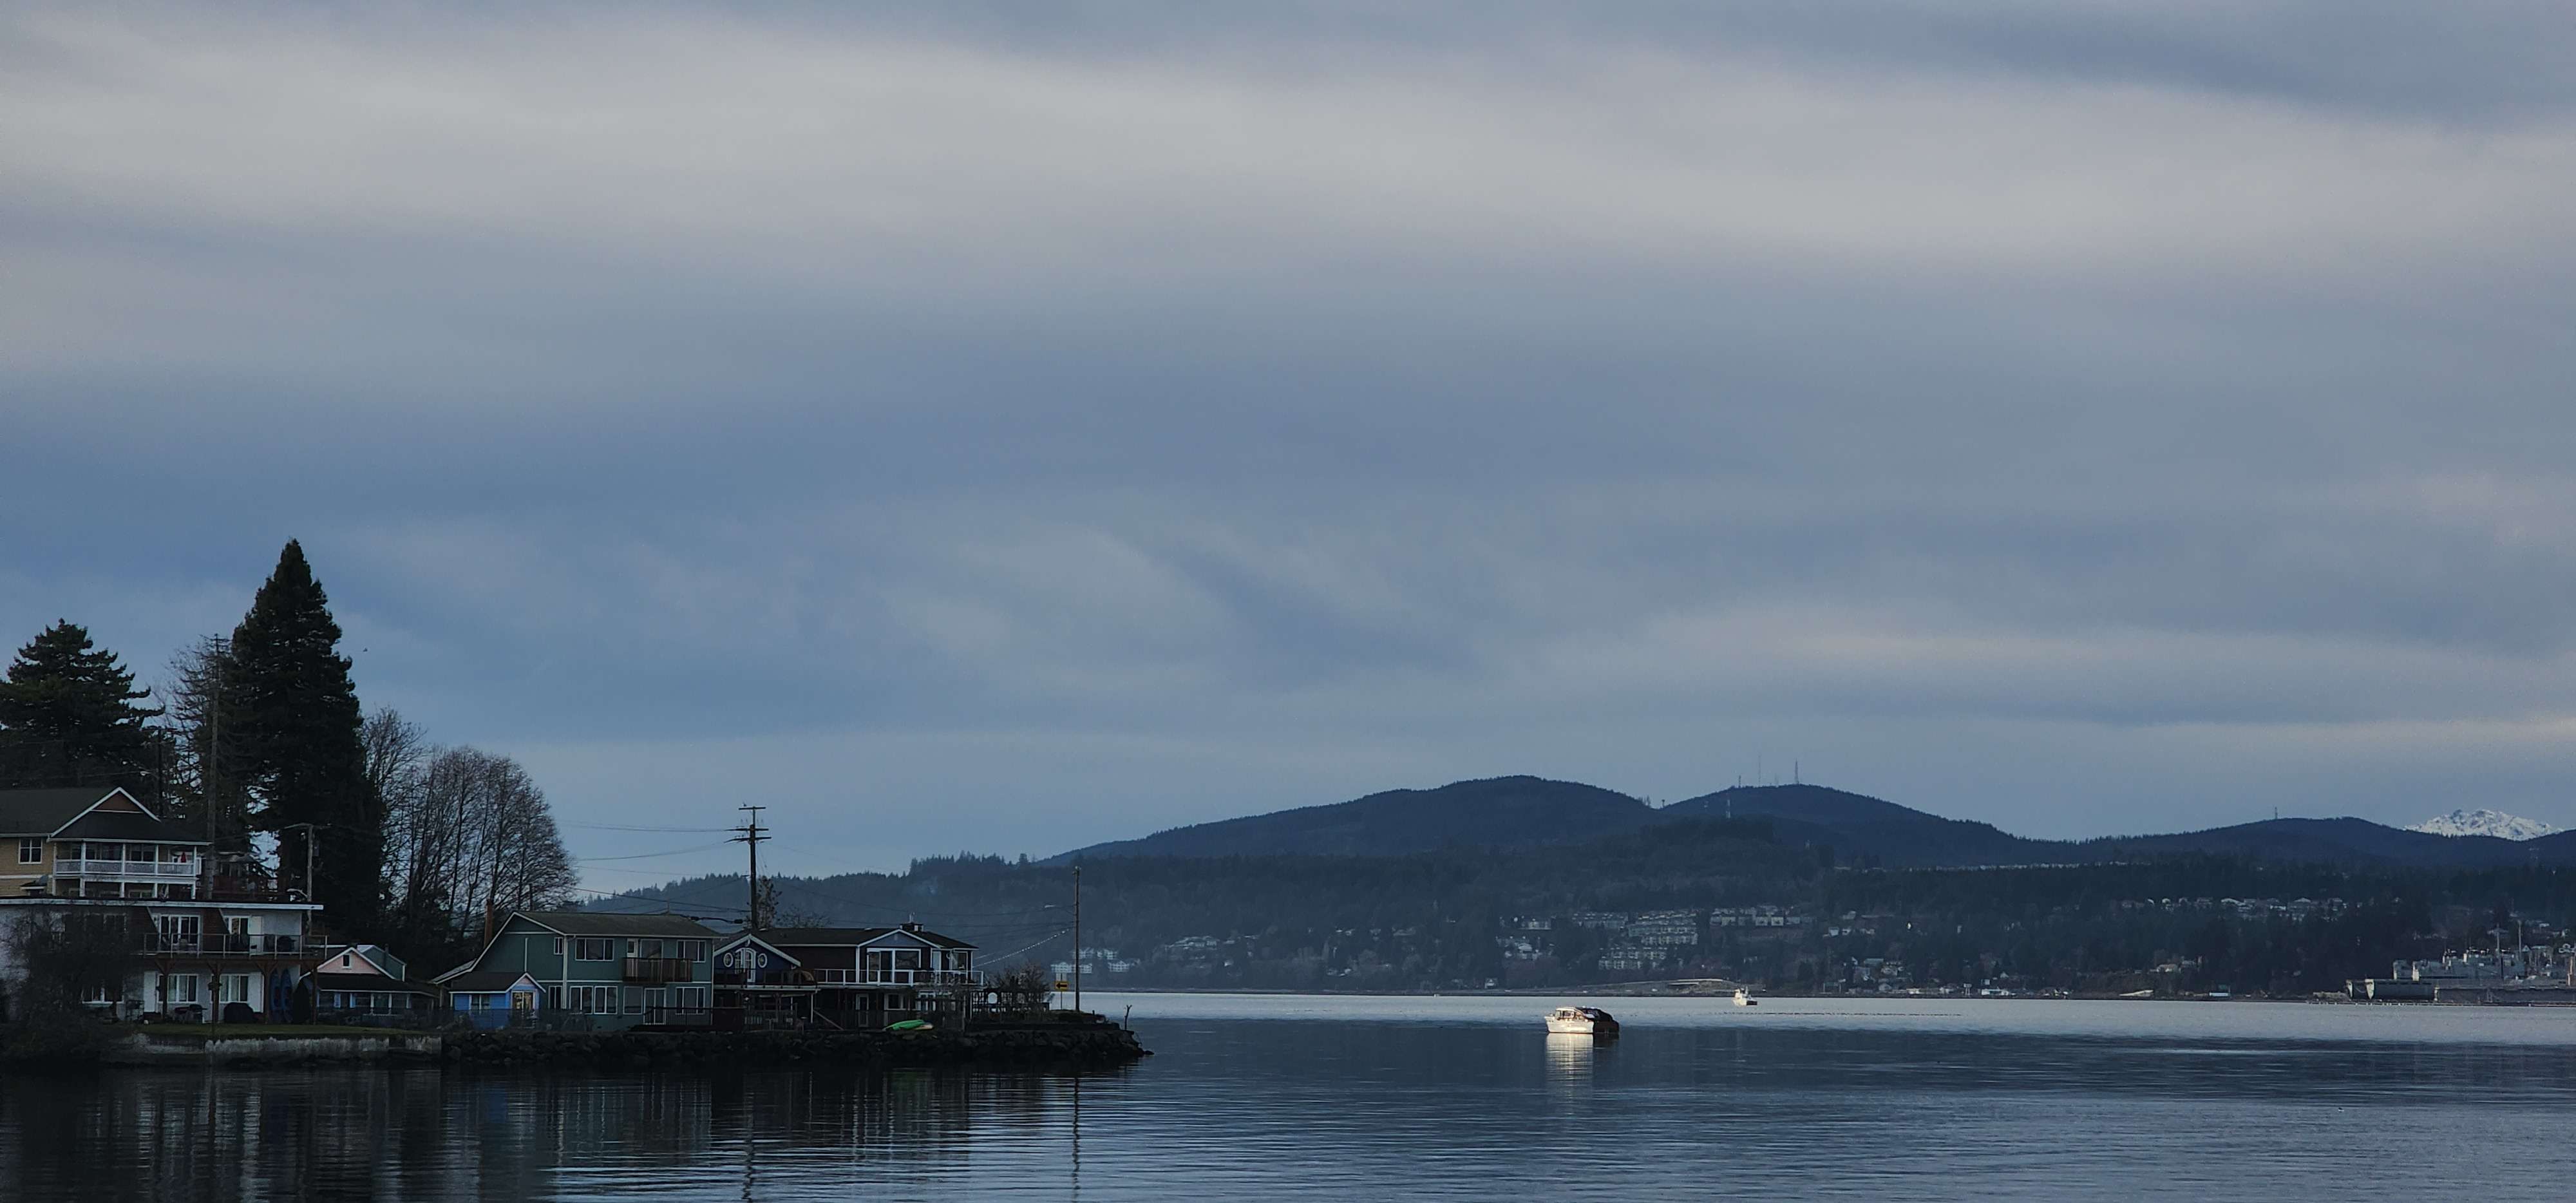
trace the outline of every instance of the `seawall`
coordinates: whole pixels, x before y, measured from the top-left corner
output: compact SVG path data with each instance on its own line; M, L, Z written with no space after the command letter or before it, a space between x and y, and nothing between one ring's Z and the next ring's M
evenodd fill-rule
M1126 1028L1102 1022L952 1031L877 1032L773 1031L564 1033L525 1031L474 1032L447 1036L442 1052L448 1062L487 1065L558 1065L613 1069L656 1066L830 1064L873 1067L1101 1068L1127 1064L1150 1054Z

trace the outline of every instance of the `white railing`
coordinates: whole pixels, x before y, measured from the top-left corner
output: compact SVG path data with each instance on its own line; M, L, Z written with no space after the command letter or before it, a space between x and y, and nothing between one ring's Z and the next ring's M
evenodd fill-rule
M869 967L859 972L859 980L863 984L916 985L980 985L983 979L980 970L885 968Z
M200 874L201 864L197 861L147 861L125 860L65 859L56 862L56 873L63 876L90 878L193 879Z

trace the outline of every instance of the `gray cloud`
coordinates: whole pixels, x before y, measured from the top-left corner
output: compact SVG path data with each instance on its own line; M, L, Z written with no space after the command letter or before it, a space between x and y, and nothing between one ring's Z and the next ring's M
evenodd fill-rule
M1121 5L598 15L576 8L424 17L270 9L19 12L0 38L0 387L10 431L0 623L73 616L141 663L234 620L283 537L304 537L351 633L368 697L533 763L575 823L720 813L746 793L775 794L815 860L877 866L960 845L1041 852L1158 826L1462 776L1534 770L1670 797L1778 767L2045 836L2227 821L2284 808L2401 819L2475 799L2565 822L2576 486L2566 465L2576 134L2564 40L2544 7L2273 4L2183 10L2003 3L1885 8L1867 19L1775 6L1276 8L1253 15ZM585 854L647 851L590 831Z

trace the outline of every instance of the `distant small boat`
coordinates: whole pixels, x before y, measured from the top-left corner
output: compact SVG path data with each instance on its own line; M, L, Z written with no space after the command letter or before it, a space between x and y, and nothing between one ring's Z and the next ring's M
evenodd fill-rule
M1740 987L1734 991L1732 1002L1736 1005L1743 1007L1758 1006L1758 1002L1751 997L1746 989Z
M1550 1034L1590 1035L1598 1039L1615 1038L1619 1031L1619 1024L1609 1013L1598 1008L1569 1006L1557 1008L1546 1017L1546 1027Z

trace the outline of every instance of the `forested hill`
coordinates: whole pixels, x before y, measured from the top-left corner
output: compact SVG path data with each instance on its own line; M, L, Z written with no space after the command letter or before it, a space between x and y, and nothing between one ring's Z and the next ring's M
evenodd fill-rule
M1403 855L1454 847L1501 848L1586 841L1655 823L1658 812L1643 800L1594 786L1522 776L1459 782L1428 790L1396 789L1353 800L1169 829L1144 838L1093 845L1053 858L1053 862L1121 857L1157 856L1324 855L1361 856Z
M1866 795L1810 784L1734 787L1655 809L1640 799L1586 784L1517 776L1454 783L1434 789L1386 791L1359 799L1171 829L1143 838L1092 845L1051 859L1049 864L1137 857L1213 857L1290 855L1397 856L1454 848L1510 849L1584 842L1686 820L1761 817L1783 844L1830 848L1842 863L1900 868L2092 863L2187 854L2246 857L2277 862L2451 868L2576 864L2576 831L2520 842L2480 836L2445 836L2393 828L2355 818L2269 820L2186 833L2125 835L2081 841L2031 840L1976 821L1946 818Z
M1678 817L1584 842L1513 847L1453 846L1401 855L1115 856L1085 860L1079 880L1084 958L1095 985L1401 990L1565 986L1646 978L1718 976L1822 990L1988 982L2114 993L2203 989L2219 984L2295 995L2385 971L2391 961L2486 943L2500 929L2550 943L2576 919L2576 871L2521 863L2484 868L2308 863L2178 852L2098 863L1982 868L1870 868L1814 837L1867 829L1866 815L1819 813L1844 827L1747 815L1739 797L1734 819ZM887 924L912 919L976 943L987 966L1072 960L1072 867L982 856L918 860L906 873L775 879L774 922L787 926ZM744 913L746 884L737 877L697 879L595 905L694 914L725 924Z

